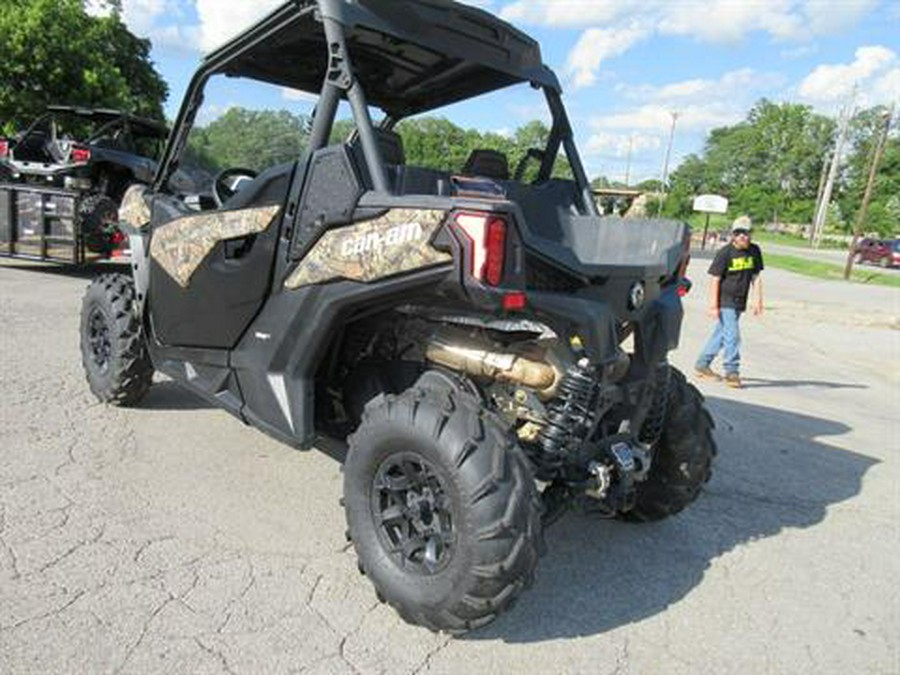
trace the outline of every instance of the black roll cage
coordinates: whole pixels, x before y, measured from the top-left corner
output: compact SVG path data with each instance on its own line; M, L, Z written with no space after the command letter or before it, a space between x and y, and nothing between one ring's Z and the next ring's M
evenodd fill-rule
M352 19L359 25L369 18L362 9L354 10L355 5L341 0L293 0L280 7L248 30L206 57L192 78L167 143L152 186L154 191L163 191L170 177L177 169L197 113L203 102L205 85L213 75L241 76L230 67L240 60L249 61L260 46L295 27L299 19L312 17L323 25L327 63L306 152L312 153L327 145L340 100L349 102L375 193L391 194L391 190L365 92L359 79L355 75L350 52L347 46L346 22ZM532 87L543 90L553 119L547 146L541 159L538 181L548 180L560 148L564 150L580 193L584 214L599 215L589 183L574 140L573 133L561 96L561 88L555 75L545 65L540 68L516 69L511 67L501 73L496 86L485 87L485 91L497 89L518 82L529 82ZM465 11L528 39L507 24L481 11L466 6ZM425 4L443 8L459 6L451 0L417 0ZM403 117L387 111L385 126L392 126ZM489 63L490 67L497 68L497 63ZM368 0L374 5L380 0Z

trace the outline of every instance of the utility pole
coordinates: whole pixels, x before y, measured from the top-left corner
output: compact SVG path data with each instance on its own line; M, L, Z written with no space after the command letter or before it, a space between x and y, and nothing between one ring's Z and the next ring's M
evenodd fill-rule
M625 187L628 188L630 184L630 168L633 146L633 133L629 137L629 141L626 161L625 182Z
M813 244L817 249L821 242L821 237L823 233L834 184L838 173L842 151L850 121L853 116L853 112L857 90L855 85L850 99L842 110L839 125L839 133L827 178L815 215L813 226Z
M862 203L857 218L844 272L844 279L849 279L852 269L856 245L861 234L866 218L872 194L877 173L890 127L894 111L893 105L889 111L884 111L883 116L884 123L880 134L877 143L871 163L870 170Z
M823 193L826 178L829 170L830 162L830 156L828 152L826 152L823 158L822 170L820 175L820 179L817 191L817 195L816 199L813 225L810 227L809 238L810 243L813 243L816 231L815 224L818 214Z
M659 204L659 212L657 215L661 214L666 197L667 191L668 169L671 153L676 125L677 120L679 116L679 112L671 111L672 122L662 172L662 186L661 184L662 193Z

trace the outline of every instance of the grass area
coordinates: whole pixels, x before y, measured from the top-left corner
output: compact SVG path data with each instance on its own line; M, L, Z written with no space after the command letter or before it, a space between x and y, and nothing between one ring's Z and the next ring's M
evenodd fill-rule
M811 244L807 238L792 234L782 233L773 233L763 230L761 226L755 225L753 231L753 239L759 242L772 243L805 248L811 248ZM733 218L729 216L720 214L710 214L709 231L718 232L722 230L730 230ZM687 219L693 231L702 233L705 223L706 214L694 213ZM823 238L820 244L820 248L829 249L847 249L847 245L842 243Z
M775 254L767 252L764 257L766 266L782 269L812 277L833 280L843 280L844 266L826 262L814 261L788 255ZM879 273L866 268L855 265L851 276L851 281L859 283L881 285L900 288L900 275Z
M779 244L804 248L812 248L810 241L803 237L797 235L782 233L771 233L760 230L754 230L753 237L756 241ZM820 244L820 248L824 249L847 250L848 246L842 243L823 238Z

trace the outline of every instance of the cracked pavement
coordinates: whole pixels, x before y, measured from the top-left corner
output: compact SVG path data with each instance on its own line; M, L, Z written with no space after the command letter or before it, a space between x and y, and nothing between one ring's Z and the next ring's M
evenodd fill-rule
M763 319L744 318L746 390L733 392L717 384L700 384L716 420L720 456L707 492L688 512L663 523L633 526L570 513L550 529L535 585L499 621L456 640L405 624L376 598L344 539L340 466L325 452L296 452L164 381L157 382L141 407L125 410L97 405L84 384L77 345L78 315L86 274L8 261L0 271L0 673L523 673L899 673L900 481L897 458L900 441L900 332L890 327L900 312L900 294L894 289L849 287L803 279L773 270L765 272L771 309ZM672 360L687 371L709 327L703 316L705 263L694 262L695 291L689 296L682 348Z

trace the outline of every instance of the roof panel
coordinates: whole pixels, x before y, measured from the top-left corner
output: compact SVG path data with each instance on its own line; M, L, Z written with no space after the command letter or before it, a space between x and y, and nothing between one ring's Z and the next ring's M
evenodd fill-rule
M362 85L370 104L398 117L418 113L525 80L559 89L557 78L542 64L539 44L510 25L481 10L449 0L323 0L295 0L280 7L263 20L208 56L204 65L212 71L252 78L312 93L320 91L327 62L326 42L321 17L333 18L343 25L355 76Z

